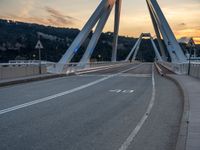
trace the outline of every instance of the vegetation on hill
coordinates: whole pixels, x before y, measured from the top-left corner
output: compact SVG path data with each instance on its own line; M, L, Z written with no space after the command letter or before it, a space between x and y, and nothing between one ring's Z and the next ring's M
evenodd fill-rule
M9 60L22 59L31 60L38 59L38 50L35 49L35 46L38 40L38 36L40 36L41 41L43 45L44 49L42 49L42 60L52 61L53 62L57 62L62 56L66 51L80 31L78 29L66 28L58 28L49 26L45 26L36 24L31 24L27 23L10 21L6 20L0 20L0 62L8 62ZM111 58L113 34L110 32L102 33L98 43L92 56L92 59L102 61L110 61ZM135 43L137 39L123 36L119 36L118 55L118 60L124 60L132 48ZM146 61L153 61L155 56L153 49L149 40L143 40L138 57L138 59ZM91 33L86 41L81 47L73 59L74 63L75 62L79 61L88 45L89 40L93 34Z

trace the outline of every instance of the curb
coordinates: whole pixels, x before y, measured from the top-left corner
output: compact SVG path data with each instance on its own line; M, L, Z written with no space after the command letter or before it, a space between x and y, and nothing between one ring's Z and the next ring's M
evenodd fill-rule
M186 150L187 139L188 135L188 131L189 117L189 98L188 93L184 85L179 81L172 76L167 74L165 74L164 77L168 79L169 80L170 80L176 84L180 91L183 98L183 111L182 116L180 122L180 127L178 135L177 143L176 144L176 149L174 150ZM155 65L160 75L163 76L162 71L161 72L155 63Z
M6 82L0 83L0 87L3 87L13 85L24 83L27 83L35 81L39 81L43 80L56 78L68 76L65 74L61 74L57 75L51 75L36 77L24 79L15 80Z
M173 77L169 75L166 75L165 77L173 82L177 85L181 92L181 94L183 97L183 111L181 119L179 132L175 150L186 150L187 139L188 135L188 131L189 117L189 98L188 93L183 84L179 81Z
M154 63L156 67L157 70L161 76L164 76L165 75L162 70L158 65L157 63Z

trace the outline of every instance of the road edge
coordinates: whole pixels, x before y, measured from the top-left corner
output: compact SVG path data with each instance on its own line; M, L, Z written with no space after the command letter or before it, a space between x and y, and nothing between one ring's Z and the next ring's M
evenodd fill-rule
M67 75L65 74L58 74L60 75L56 74L54 75L40 76L37 77L27 78L22 79L14 80L9 81L0 83L0 88L3 87L14 85L22 84L27 83L33 82L35 81L39 81L51 79L57 78L64 77Z
M189 96L187 91L184 85L179 81L171 75L166 74L165 77L166 78L170 80L176 84L180 91L183 98L183 111L181 119L179 133L178 132L178 137L176 145L176 149L174 150L186 150L187 139L188 135L188 131L189 115Z
M175 150L186 150L187 142L188 132L189 116L189 96L187 91L184 85L184 84L179 81L172 75L167 74L163 74L159 69L157 64L155 62L155 65L157 69L159 74L169 80L170 80L176 84L176 85L179 89L183 98L183 110L182 115L180 121L180 126L179 130L178 137L176 144Z

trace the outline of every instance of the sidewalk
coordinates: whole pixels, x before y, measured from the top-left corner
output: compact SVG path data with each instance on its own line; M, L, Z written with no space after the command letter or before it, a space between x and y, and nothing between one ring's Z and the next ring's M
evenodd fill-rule
M66 76L66 74L40 74L42 75L37 75L24 77L9 79L0 80L0 87L8 86L11 85L24 83L36 81L48 79L62 77Z
M188 127L186 138L186 150L200 150L200 80L189 76L182 76L174 75L170 75L168 76L179 82L179 83L182 87L184 91L185 98L185 102L186 108L184 113L187 113L187 112L188 111L188 117L187 116L183 116L185 120L186 121L186 119L190 122L187 122L188 124L187 129ZM182 121L182 126L186 127L186 122L184 122L184 125ZM188 110L187 110L187 103L189 104L188 106ZM188 99L188 103L187 101ZM182 136L184 136L183 134Z

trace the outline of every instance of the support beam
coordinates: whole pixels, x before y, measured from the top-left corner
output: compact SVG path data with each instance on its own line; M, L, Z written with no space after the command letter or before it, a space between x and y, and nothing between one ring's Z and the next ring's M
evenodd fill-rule
M105 25L110 14L113 7L114 3L113 4L109 4L111 5L105 10L98 23L96 29L94 33L86 50L80 62L79 61L79 66L85 66L90 60L92 54L100 37L100 36Z
M150 10L154 16L155 20L157 20L157 26L159 26L162 35L164 38L165 36L164 41L166 45L167 49L169 52L172 62L185 62L186 60L186 58L183 52L174 35L163 13L156 0L147 0L147 4L149 5Z
M148 8L150 13L150 15L154 29L157 37L157 39L161 53L163 59L166 60L167 57L166 56L165 50L161 37L159 29L153 14L150 7L148 3L147 4Z
M105 8L108 8L110 4L109 5L110 1L106 0L102 0L101 2L95 11L85 25L81 31L77 36L71 45L66 52L62 57L58 63L53 70L57 73L62 72L63 69L65 64L70 63L71 59L73 58L75 54L79 49L83 43L87 38L90 33L104 12Z
M161 56L158 50L152 37L151 35L150 38L150 39L153 46L154 50L156 56L159 61L163 61L162 60Z
M114 29L113 40L112 59L110 59L114 62L118 61L117 60L117 52L118 40L118 36L119 30L120 20L121 10L122 0L116 0L115 9L115 16Z
M150 9L150 13L152 14L155 21L157 25L157 26L159 29L161 33L165 44L168 52L172 61L173 62L177 62L178 61L178 57L177 59L175 55L172 50L172 49L167 46L168 44L169 42L170 44L168 36L166 33L166 31L165 31L163 26L162 25L162 21L161 23L157 15L153 10L152 4L151 6L148 2L148 4Z
M140 38L139 37L134 46L127 57L125 61L129 61L135 50L138 45L139 42L141 38L141 35Z
M144 37L147 38L149 38L152 44L156 57L159 61L163 61L163 60L159 52L153 39L153 38L150 33L142 33L136 43L126 59L127 62L130 58L132 54L133 53L134 53L132 59L132 61L135 61L136 59L136 57L138 53L142 40Z
M98 41L102 31L106 23L112 9L115 4L115 16L113 44L112 57L112 61L116 61L117 59L117 53L118 37L120 20L121 8L122 0L101 0L101 1L97 8L85 25L66 52L55 67L54 65L51 70L54 70L54 72L58 73L62 72L65 64L69 63L86 39L96 24L97 26L90 42L83 57L82 58L80 63L78 64L85 64L89 61L92 54ZM164 41L171 58L172 62L182 62L186 61L186 58L180 46L176 40L174 35L169 25L158 4L156 0L146 0L150 13L154 27L157 37L160 49L161 49L162 56L165 56L164 50L161 38L161 34ZM133 52L133 58L134 60L136 56L139 49L139 45L141 44L141 40L139 40L136 46L131 51L131 52L127 58L127 61L131 56Z
M140 47L140 43L141 45L143 35L142 34L141 38L140 38L135 51L134 52L132 59L132 61L135 61L136 59L136 57L138 53Z

